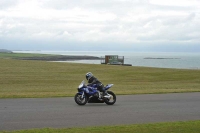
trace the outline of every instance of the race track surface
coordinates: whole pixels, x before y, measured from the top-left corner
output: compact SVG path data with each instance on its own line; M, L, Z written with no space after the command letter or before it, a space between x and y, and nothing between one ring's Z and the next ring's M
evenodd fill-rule
M87 104L84 106L78 106L74 101L74 97L62 98L45 98L11 99L0 99L0 131L7 130L18 130L22 129L43 128L47 127L56 128L79 127L91 126L114 125L126 124L147 123L179 121L196 120L200 120L200 93L176 93L174 94L157 94L137 95L117 96L117 101L115 105L109 106L105 104Z

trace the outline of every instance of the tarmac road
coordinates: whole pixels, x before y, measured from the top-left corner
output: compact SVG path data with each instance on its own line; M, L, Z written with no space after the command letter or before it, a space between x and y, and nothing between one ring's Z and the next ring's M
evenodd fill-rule
M18 130L22 129L43 128L47 127L56 128L79 127L91 126L110 125L130 124L143 123L167 122L174 121L200 120L200 93L175 93L173 94L155 94L137 95L117 96L117 101L115 105L109 106L105 104L87 104L84 106L78 106L74 101L74 97L60 98L45 98L11 99L0 99L0 131L5 130Z

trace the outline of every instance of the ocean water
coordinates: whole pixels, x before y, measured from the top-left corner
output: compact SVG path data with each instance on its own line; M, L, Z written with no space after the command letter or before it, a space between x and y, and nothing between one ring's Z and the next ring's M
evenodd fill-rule
M132 66L142 66L149 67L168 68L172 68L191 69L200 69L200 53L182 53L154 52L135 52L115 51L15 51L13 52L20 53L37 53L48 54L67 55L87 55L101 57L107 55L115 55L124 56L124 63L127 64L132 64ZM64 62L73 62L78 63L97 64L101 64L101 61L99 60L80 60L78 61L61 61Z

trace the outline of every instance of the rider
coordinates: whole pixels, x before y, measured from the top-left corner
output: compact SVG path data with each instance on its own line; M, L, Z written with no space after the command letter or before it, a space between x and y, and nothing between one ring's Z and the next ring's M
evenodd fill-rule
M95 78L91 72L87 72L89 73L86 73L86 78L88 81L88 85L96 84L97 85L97 89L101 92L103 92L103 97L104 97L108 96L106 90L105 91L104 86L96 77Z

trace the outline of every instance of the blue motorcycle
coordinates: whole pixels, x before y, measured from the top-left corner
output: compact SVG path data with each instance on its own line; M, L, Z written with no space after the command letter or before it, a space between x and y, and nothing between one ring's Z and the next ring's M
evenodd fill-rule
M108 105L113 105L116 101L116 95L111 91L109 91L107 90L113 86L113 84L109 84L104 87L105 91L106 89L107 94L104 98L102 93L102 91L101 93L98 89L97 91L97 85L93 84L95 85L89 86L85 85L85 82L84 79L78 87L78 92L75 96L74 98L76 103L79 105L85 105L87 103L106 103Z

